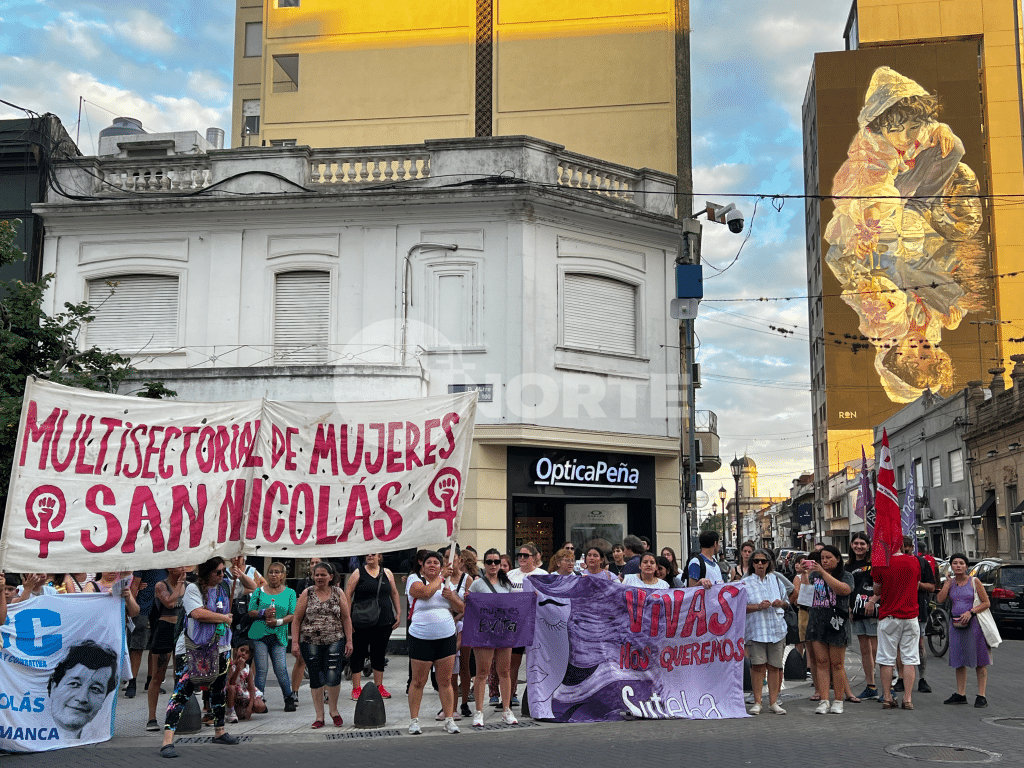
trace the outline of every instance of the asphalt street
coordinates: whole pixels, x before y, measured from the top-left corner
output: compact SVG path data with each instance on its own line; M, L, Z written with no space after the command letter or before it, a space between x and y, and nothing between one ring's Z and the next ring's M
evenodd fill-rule
M716 721L638 721L586 724L539 723L522 717L520 726L501 726L496 712L488 707L488 728L477 732L463 719L459 735L446 735L432 716L437 710L437 695L428 691L421 712L422 736L407 735L408 711L404 694L405 657L393 658L385 683L396 696L387 702L388 724L377 732L351 728L311 730L312 705L305 685L298 713L283 713L280 693L268 682L271 713L253 721L228 727L245 741L232 747L208 744L212 729L178 739L179 758L169 765L263 768L371 760L385 766L443 762L452 765L501 765L506 763L632 765L639 761L699 762L702 766L787 765L794 758L819 765L856 763L874 766L910 766L913 761L1024 764L1024 642L1019 635L1006 640L995 653L989 677L987 709L974 709L974 675L968 677L968 706L943 706L942 701L955 690L954 673L945 660L928 655L927 678L935 693L914 695L915 710L883 710L878 703L847 704L843 715L815 715L808 682L787 683L781 701L789 713ZM164 764L158 753L160 734L144 731L146 712L141 689L139 698L127 700L119 693L117 737L104 744L30 755L0 756L0 766L81 766L85 768L111 768ZM855 694L864 687L859 657L850 649L846 663ZM355 705L346 698L340 709L348 725Z

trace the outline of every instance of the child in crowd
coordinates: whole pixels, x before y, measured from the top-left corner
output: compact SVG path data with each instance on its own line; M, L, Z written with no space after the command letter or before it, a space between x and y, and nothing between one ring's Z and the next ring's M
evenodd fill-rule
M254 653L251 643L247 640L238 644L233 650L226 689L227 722L232 723L251 718L253 713L263 714L268 711L262 692L256 689L253 675L250 668Z

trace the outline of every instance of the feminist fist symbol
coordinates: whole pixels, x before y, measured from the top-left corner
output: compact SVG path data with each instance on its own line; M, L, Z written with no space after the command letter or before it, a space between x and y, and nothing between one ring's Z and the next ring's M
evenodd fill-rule
M37 488L31 493L26 501L26 517L29 525L24 534L26 538L39 541L39 557L45 559L48 555L49 542L62 541L65 536L63 531L53 530L62 524L66 511L66 501L60 488L52 485L45 485Z
M428 510L428 520L444 520L447 524L447 533L448 537L452 536L455 518L457 517L457 502L461 486L461 476L458 470L449 467L443 469L435 476L428 489L428 495L432 503L443 508L439 510L433 509Z

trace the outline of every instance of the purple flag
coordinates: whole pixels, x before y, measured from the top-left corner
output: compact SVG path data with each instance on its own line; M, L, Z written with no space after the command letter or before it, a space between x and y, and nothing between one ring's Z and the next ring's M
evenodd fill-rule
M869 539L873 536L874 516L870 511L872 495L869 474L867 468L866 455L862 444L862 466L860 476L860 489L858 498L855 509L855 514L861 519L865 521L867 535Z
M471 592L466 595L466 609L463 621L462 642L463 647L498 648L510 648L528 646L533 644L536 609L536 595L530 592L508 593L481 593Z
M904 536L911 536L914 540L914 553L917 554L916 527L916 488L914 467L911 464L911 470L906 487L904 503L901 512L901 525Z
M531 716L561 722L614 721L631 718L664 719L672 718L713 719L746 717L742 688L743 674L746 589L742 583L718 585L709 589L647 590L598 579L539 576L530 578L539 596L535 638L526 660Z

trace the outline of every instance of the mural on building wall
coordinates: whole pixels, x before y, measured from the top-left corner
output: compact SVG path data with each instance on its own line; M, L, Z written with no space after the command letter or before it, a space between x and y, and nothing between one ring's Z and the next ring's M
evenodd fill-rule
M830 246L825 260L842 285L842 299L858 313L860 333L874 346L874 367L890 400L900 403L913 402L927 389L945 394L951 393L955 377L953 359L942 347L942 330L958 328L966 314L983 309L977 278L985 267L985 245L979 234L982 212L977 174L963 161L964 145L947 124L938 121L940 98L886 65L875 69L858 120L860 128L848 150L848 158L834 178L833 195L838 196L835 213L824 234Z
M994 352L991 265L982 199L987 188L976 42L958 42L843 52L816 57L820 190L833 196L834 210L829 218L828 203L822 206L824 302L830 428L868 428L928 390L947 396L984 373Z

